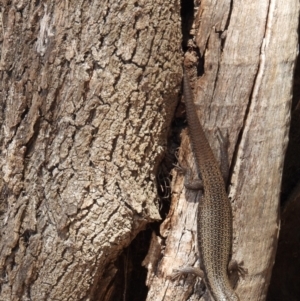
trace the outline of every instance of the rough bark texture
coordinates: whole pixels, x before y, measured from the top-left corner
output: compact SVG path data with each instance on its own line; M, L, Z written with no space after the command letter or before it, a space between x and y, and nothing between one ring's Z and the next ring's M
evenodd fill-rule
M114 290L113 278L116 272L113 262L121 251L148 222L159 219L155 178L157 167L166 149L166 137L176 104L181 78L181 47L180 8L178 0L162 1L109 0L79 1L65 1L3 0L1 7L0 37L1 45L1 98L0 120L1 124L0 184L1 198L0 224L1 229L0 268L1 285L0 300L62 300L108 300Z
M236 290L241 300L265 300L275 255L279 228L279 196L284 156L287 143L290 117L291 92L295 62L297 53L299 5L298 0L280 1L216 1L204 0L198 9L194 22L195 37L185 59L196 72L198 58L192 47L200 50L200 55L204 56L197 69L204 72L194 79L195 96L199 111L199 116L212 146L218 156L219 142L215 134L217 127L221 131L224 137L228 136L229 145L228 149L231 172L229 180L229 195L232 201L234 218L233 224L234 228L233 257L248 270L246 277L240 280ZM162 243L165 247L154 276L147 276L150 289L147 300L199 300L201 294L206 301L210 299L209 294L204 294L198 280L194 276L189 276L180 282L168 280L172 270L185 265L198 265L196 254L196 193L184 190L182 177L174 171L171 211L161 227ZM188 138L183 134L182 146L179 155L179 161L193 165L193 159L190 154Z

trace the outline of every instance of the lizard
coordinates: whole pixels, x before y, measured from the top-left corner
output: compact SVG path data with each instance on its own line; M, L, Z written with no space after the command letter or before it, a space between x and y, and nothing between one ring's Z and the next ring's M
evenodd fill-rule
M230 260L233 236L232 231L232 221L233 223L231 204L227 194L223 177L213 153L197 115L196 108L194 103L193 94L185 68L183 66L183 93L185 102L187 119L190 139L197 172L201 177L203 189L203 198L198 202L197 225L197 239L200 258L200 269L190 268L184 268L177 270L177 274L188 273L192 272L202 278L209 292L216 301L239 301L240 299L231 286L228 274L228 270L236 266L236 262Z

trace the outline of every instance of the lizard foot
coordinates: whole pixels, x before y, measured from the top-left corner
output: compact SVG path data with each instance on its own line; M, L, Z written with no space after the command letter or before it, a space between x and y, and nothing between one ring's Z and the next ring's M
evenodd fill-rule
M189 168L183 167L179 164L174 164L176 170L185 176L184 181L184 185L186 189L191 190L203 190L203 183L201 179L200 178L194 179L192 179L192 172Z
M244 280L246 273L247 275L248 271L244 266L243 268L243 261L239 262L239 264L236 260L232 260L229 262L228 269L229 273L237 272L238 274L238 276L242 277Z
M179 279L184 276L188 274L192 274L196 276L201 278L201 280L204 276L204 275L203 271L199 268L191 267L192 266L187 266L182 268L176 269L174 269L172 275L170 276L171 280Z

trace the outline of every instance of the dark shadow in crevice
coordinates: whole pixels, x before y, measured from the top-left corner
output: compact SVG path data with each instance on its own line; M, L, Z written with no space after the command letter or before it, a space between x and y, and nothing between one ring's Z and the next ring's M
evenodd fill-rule
M151 235L153 228L148 228L147 230L140 232L127 248L125 248L115 263L115 267L118 270L115 276L114 286L114 290L109 300L112 301L141 301L146 300L148 289L146 285L147 269L142 266L142 262L146 256L150 245Z
M192 25L194 21L194 4L193 0L181 0L181 14L182 24L181 24L183 40L182 41L182 49L185 53L188 49L188 41L191 37L190 32Z

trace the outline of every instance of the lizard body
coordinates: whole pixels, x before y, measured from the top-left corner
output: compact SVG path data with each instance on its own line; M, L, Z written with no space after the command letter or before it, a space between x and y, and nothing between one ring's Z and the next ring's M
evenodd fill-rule
M197 228L197 233L198 245L200 256L200 266L203 272L206 285L211 294L216 301L239 301L239 298L231 286L228 275L228 266L231 254L232 238L232 216L231 205L226 192L225 185L221 172L198 118L188 77L184 70L183 84L187 118L192 149L196 164L197 170L201 175L203 184L204 194L198 205Z

